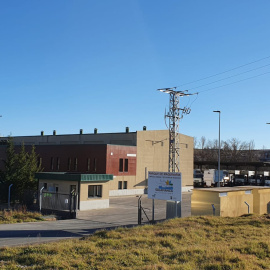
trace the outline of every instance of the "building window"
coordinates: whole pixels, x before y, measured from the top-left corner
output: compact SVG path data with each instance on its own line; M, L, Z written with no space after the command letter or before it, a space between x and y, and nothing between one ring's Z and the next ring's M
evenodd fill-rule
M59 172L60 168L60 159L61 158L57 157L57 169Z
M127 181L123 181L123 189L127 189Z
M53 170L54 166L54 159L55 158L51 157L51 170Z
M119 172L123 172L123 159L119 159Z
M125 163L124 170L126 172L128 172L128 159L125 159Z
M97 170L97 160L98 159L94 158L94 167L93 165L94 169L93 167L95 173Z
M102 197L102 185L89 185L88 188L88 198L97 197Z
M122 189L122 181L118 181L118 188L119 190Z
M78 159L76 158L74 158L74 171L77 171L78 167Z
M87 171L90 171L90 158L87 158Z
M71 169L71 158L68 158L68 171L72 170Z

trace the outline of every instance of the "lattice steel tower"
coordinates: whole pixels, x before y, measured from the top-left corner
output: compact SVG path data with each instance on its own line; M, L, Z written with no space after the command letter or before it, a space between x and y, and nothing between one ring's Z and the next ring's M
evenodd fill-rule
M180 160L179 153L180 147L179 128L179 124L180 120L183 116L183 114L187 114L191 111L189 110L191 109L187 108L180 109L180 97L184 96L188 96L191 95L187 93L187 89L186 91L175 91L176 87L172 87L174 88L171 88L157 89L162 92L170 94L169 111L167 114L165 112L165 117L169 118L169 158L168 171L171 172L179 172L180 170Z

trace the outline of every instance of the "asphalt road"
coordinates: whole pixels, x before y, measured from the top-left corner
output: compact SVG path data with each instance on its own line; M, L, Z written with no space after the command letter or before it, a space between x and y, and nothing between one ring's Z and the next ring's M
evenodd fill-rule
M62 220L54 221L48 221L12 224L4 224L0 225L0 247L15 246L26 245L71 238L79 238L91 234L97 230L104 229L111 229L123 226L131 227L138 225L138 197L134 196L129 196L125 197L116 197L110 198L110 208L106 209L93 210L89 211L81 211L77 219ZM152 220L152 200L148 199L146 195L142 195L142 205L146 214L142 213L143 218L142 223L148 223L147 215L150 220ZM166 218L166 201L155 200L155 221L161 221Z

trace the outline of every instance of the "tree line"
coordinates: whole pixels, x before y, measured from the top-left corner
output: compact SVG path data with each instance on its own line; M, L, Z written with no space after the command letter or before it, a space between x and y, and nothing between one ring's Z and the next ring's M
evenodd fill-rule
M220 149L220 153L221 161L226 162L248 161L250 162L254 161L258 161L259 157L255 150L255 144L253 140L248 142L244 141L240 141L240 140L236 138L232 138L225 141L221 141ZM194 137L194 161L214 161L218 159L219 142L217 139L213 140L208 140L203 136L198 140Z
M34 197L37 190L37 181L35 178L35 173L41 171L41 164L38 164L38 156L35 150L34 144L29 151L26 151L24 143L18 148L20 149L15 148L12 138L10 138L7 145L6 152L6 158L2 161L4 164L4 169L0 173L0 200L5 203L8 199L8 190L10 185L12 184L11 191L11 200L26 204L33 202Z

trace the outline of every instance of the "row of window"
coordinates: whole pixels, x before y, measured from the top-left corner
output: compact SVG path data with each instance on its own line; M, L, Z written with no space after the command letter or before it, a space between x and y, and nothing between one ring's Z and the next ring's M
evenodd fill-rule
M67 171L77 171L78 169L78 158L74 157L76 158L73 158L73 165L72 162L72 158L68 158L67 163ZM59 171L60 169L60 159L58 156L56 159L56 165L55 162L55 158L53 157L51 157L51 162L50 166L51 170L54 170ZM86 171L90 171L91 167L91 160L92 159L88 158L86 160ZM96 172L97 170L97 159L95 158L94 157L92 167L92 171ZM42 159L40 157L40 164L42 163ZM57 165L56 166L56 167L53 166Z
M73 165L72 162L72 158L69 157L67 161L67 171L77 171L78 169L78 158L73 158ZM128 172L129 168L129 163L128 159L119 158L119 172ZM97 170L97 160L96 158L92 159L92 166L91 165L91 159L87 157L86 162L86 171L90 171L92 168L92 171L96 172ZM60 169L60 159L58 156L56 159L56 163L55 162L55 158L53 157L51 157L50 169L53 170L59 171ZM39 159L39 163L41 166L42 162L42 158Z

